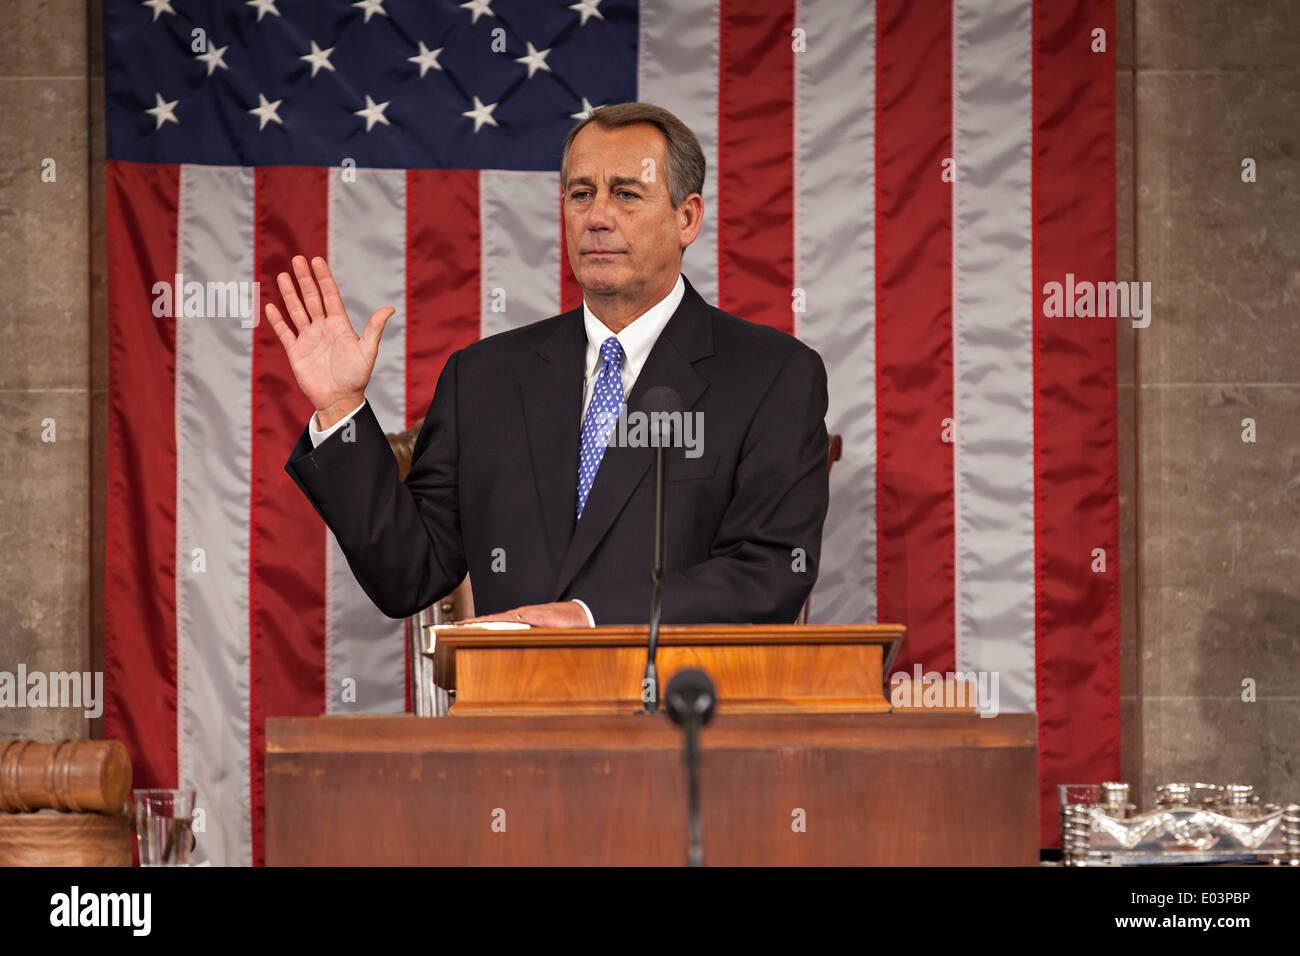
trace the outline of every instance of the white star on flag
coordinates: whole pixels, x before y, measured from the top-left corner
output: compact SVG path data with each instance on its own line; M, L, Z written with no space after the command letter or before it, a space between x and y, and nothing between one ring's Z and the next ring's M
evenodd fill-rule
M432 68L441 71L443 67L437 62L437 58L444 48L429 50L423 41L419 41L419 55L408 58L408 62L417 63L420 68L420 77L424 76L428 68Z
M257 22L260 22L264 15L268 12L277 17L281 16L275 5L276 0L246 0L245 5L252 6L257 9Z
M268 121L283 125L283 121L276 112L283 99L272 102L268 102L264 95L259 93L259 106L249 110L249 113L259 117L259 132L264 128Z
M153 21L156 21L163 12L176 16L176 12L171 6L170 0L143 0L143 5L149 8L154 12Z
M355 7L361 8L365 14L364 23L368 23L371 16L376 13L383 16L387 17L387 14L382 5L385 0L359 0L351 5Z
M354 115L363 116L366 120L366 132L370 132L375 123L381 123L385 125L392 125L383 112L391 101L387 101L377 104L373 101L370 95L365 94L366 106L363 110L354 111Z
M475 134L485 122L495 126L500 126L491 114L498 103L486 105L482 104L478 97L473 96L475 109L464 112L460 115L475 119Z
M217 47L215 46L209 48L206 52L197 55L196 58L207 65L207 75L210 77L216 68L229 69L223 58L224 52L229 49L229 45Z
M574 114L570 114L570 118L577 120L582 120L587 118L594 108L585 96L582 99L582 110Z
M460 4L460 8L469 10L473 15L472 23L476 23L479 16L484 14L489 16L496 17L490 8L490 4L491 0L469 0L469 2Z
M179 121L174 114L174 110L179 101L164 101L160 94L155 92L156 102L154 107L146 110L145 112L155 117L156 121L155 130L159 129L164 123L169 121L179 125Z
M550 49L543 50L539 51L534 48L531 42L527 42L527 55L520 58L516 58L516 62L523 63L528 66L528 78L532 77L538 68L551 72L550 68L545 61L545 57L549 54Z
M328 59L334 48L333 47L322 50L313 39L311 40L311 53L299 57L299 59L310 63L312 68L312 79L316 76L319 69L335 70L335 66Z
M580 26L585 26L587 20L590 16L594 16L600 19L605 19L597 8L599 4L600 0L580 0L580 2L570 5L569 9L573 10L581 15Z

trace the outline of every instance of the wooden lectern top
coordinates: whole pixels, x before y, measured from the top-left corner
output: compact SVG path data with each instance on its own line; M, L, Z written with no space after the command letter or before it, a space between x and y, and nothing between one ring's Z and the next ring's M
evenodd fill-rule
M710 675L728 712L759 713L872 713L889 711L882 677L906 631L900 624L812 625L727 625L666 625L660 628L658 663L663 688L678 670L697 667ZM648 636L647 626L497 629L432 625L427 628L425 654L433 659L436 684L456 693L450 715L626 714L640 705Z

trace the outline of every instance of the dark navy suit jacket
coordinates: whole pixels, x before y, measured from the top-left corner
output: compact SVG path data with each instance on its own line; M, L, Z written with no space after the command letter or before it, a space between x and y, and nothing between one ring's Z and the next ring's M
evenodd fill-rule
M654 449L611 445L605 452L579 523L575 523L586 336L581 306L566 313L478 341L450 356L441 374L404 482L398 479L396 459L368 402L356 416L352 442L341 428L314 449L305 428L285 467L336 535L357 580L381 611L394 618L413 614L447 594L470 572L476 613L495 613L521 605L580 598L588 604L598 625L644 623L648 620ZM653 347L626 401L632 411L652 386L669 386L682 396L687 412L702 412L702 454L691 459L681 447L668 450L666 567L662 618L665 623L792 623L816 580L828 501L826 368L818 353L789 335L715 309L685 280L685 295Z

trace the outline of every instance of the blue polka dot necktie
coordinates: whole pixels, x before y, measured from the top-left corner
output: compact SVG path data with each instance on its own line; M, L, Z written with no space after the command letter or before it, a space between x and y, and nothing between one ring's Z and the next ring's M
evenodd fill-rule
M579 467L576 521L580 518L607 444L620 415L624 400L621 370L624 359L624 352L617 337L611 335L602 343L600 351L602 361L583 423Z

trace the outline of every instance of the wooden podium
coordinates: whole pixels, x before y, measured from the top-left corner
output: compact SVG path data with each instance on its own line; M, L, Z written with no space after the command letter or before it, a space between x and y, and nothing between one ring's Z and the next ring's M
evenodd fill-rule
M665 626L660 629L657 665L664 689L678 670L696 668L709 673L727 713L887 713L891 709L884 692L886 658L905 635L902 625L794 625L755 627L751 625ZM638 707L647 658L648 627L497 630L430 626L426 653L433 655L435 683L454 692L453 716L630 714Z
M384 716L267 719L265 848L267 865L419 865L538 864L681 865L686 858L687 827L681 731L663 715L639 715L647 628L436 630L431 635L438 684L456 692L448 718ZM1036 718L1032 713L986 717L949 711L891 713L884 677L904 631L898 625L742 626L663 627L658 658L663 687L683 667L708 671L718 691L717 717L702 731L701 800L705 860L707 864L908 865L1033 865L1038 857Z

